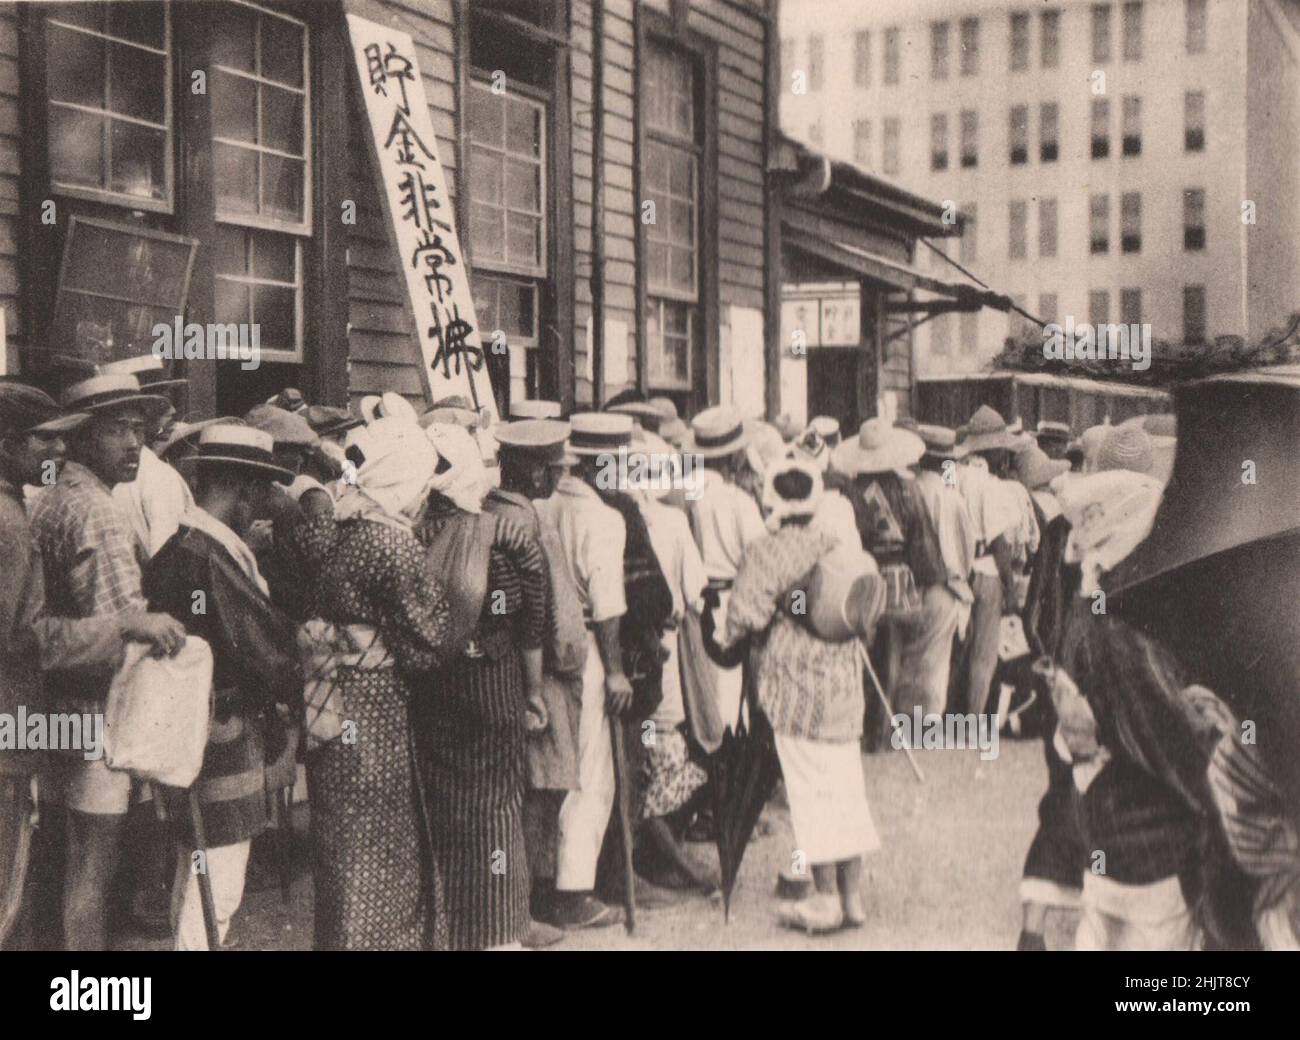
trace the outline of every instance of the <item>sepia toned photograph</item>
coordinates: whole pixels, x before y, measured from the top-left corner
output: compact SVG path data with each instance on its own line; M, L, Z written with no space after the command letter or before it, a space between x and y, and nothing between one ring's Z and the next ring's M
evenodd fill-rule
M1143 960L1098 959L1097 1013L1249 1014L1270 961L1245 955L1300 948L1300 0L26 0L0 4L0 950L34 954L39 1008L151 1018L153 997L191 992L170 951L961 952L1130 951ZM1050 975L1040 958L985 963L979 990ZM878 984L924 987L920 962L880 960Z

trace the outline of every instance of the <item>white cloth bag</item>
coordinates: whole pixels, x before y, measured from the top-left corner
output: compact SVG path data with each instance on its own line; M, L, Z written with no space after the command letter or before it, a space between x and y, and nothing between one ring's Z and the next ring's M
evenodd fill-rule
M209 643L191 634L175 657L152 658L147 644L128 642L124 662L114 677L107 699L105 726L105 757L108 768L128 772L138 778L177 788L188 788L199 775L208 736L211 702L213 659Z

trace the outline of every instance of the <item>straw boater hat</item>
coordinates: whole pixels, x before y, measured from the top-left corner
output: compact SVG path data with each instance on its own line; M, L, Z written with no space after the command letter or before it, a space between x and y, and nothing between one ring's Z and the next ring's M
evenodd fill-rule
M285 484L291 483L295 477L294 473L274 463L272 436L264 431L242 424L213 424L204 429L200 436L197 454L177 461L178 465L200 467L218 466L238 469Z
M1014 477L1029 490L1036 490L1047 485L1056 477L1070 469L1070 463L1066 460L1052 460L1041 448L1033 446L1016 454L1014 462Z
M537 399L524 399L522 400L512 400L509 409L509 420L558 420L563 412L560 402L556 401Z
M957 431L959 443L964 447L967 453L1001 449L1015 452L1025 446L1026 438L1012 433L1003 417L994 409L987 405L981 405L966 424Z
M681 418L674 400L666 396L656 396L650 398L648 403L656 407L667 421L675 420Z
M80 426L89 416L85 413L63 414L55 401L36 387L5 377L0 377L0 429L12 429L25 434L54 434L66 432Z
M130 374L136 376L144 392L151 393L167 392L188 386L188 380L183 378L167 378L162 359L150 354L116 360L98 365L95 369L97 374Z
M857 437L843 442L832 451L831 464L833 469L846 475L881 472L904 469L916 463L925 452L925 443L916 434L898 428L884 419L877 417L865 421L861 426Z
M510 453L529 455L549 465L562 465L569 459L566 449L566 442L570 435L570 424L552 419L525 419L498 425L492 430L492 434L499 445L503 456Z
M652 432L657 432L664 421L665 417L659 407L646 401L630 400L607 406L606 411L613 414L623 414L631 416L640 426Z
M681 449L690 429L680 418L673 418L664 420L659 429L659 435L675 448Z
M750 430L737 412L728 406L719 405L705 409L697 414L691 421L691 429L683 444L683 451L707 458L720 458L735 454L743 450L750 440Z
M150 420L155 420L173 407L169 399L160 395L142 393L137 377L129 374L116 373L104 375L97 375L73 384L63 391L61 403L64 411L86 413L93 417L129 408L136 408L144 411Z
M167 437L159 447L156 453L161 458L166 459L169 454L183 443L193 442L202 431L210 426L217 424L238 424L242 421L234 417L223 416L197 421L184 421L175 423Z
M569 451L575 456L594 457L604 454L617 453L620 447L630 447L632 442L633 422L629 416L604 412L575 413L570 419Z

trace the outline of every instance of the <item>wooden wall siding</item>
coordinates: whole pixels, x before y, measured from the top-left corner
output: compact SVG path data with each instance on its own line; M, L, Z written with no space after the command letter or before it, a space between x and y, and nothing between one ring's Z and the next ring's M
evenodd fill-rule
M350 198L357 203L357 221L348 235L349 305L349 390L352 398L393 390L419 402L423 401L419 348L414 328L404 306L405 286L392 251L371 153L368 124L361 98L357 96L353 83L350 125ZM456 53L451 0L347 0L346 11L408 32L416 43L419 66L449 190L455 197L457 168L456 129ZM467 229L459 228L463 243Z
M21 147L18 62L19 38L17 14L14 3L2 3L0 7L0 307L4 308L9 345L6 371L17 372L19 361L18 345L22 342L20 287L18 268L19 179L21 171Z
M718 182L719 315L726 323L731 305L763 310L764 222L763 101L763 1L691 0L687 26L718 44ZM605 0L606 318L627 325L629 383L637 371L640 347L636 300L636 235L640 201L634 198L635 29L633 0ZM575 357L577 400L590 402L592 395L586 372L586 329L591 313L591 131L592 127L591 0L573 0L574 220L577 261ZM672 10L668 0L647 0L646 7L667 15ZM621 388L609 385L606 398Z

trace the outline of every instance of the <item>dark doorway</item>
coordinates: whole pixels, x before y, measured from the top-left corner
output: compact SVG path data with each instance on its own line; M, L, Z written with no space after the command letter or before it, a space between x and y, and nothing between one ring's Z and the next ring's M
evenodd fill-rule
M819 415L828 415L837 419L844 436L850 436L858 429L863 418L859 406L859 367L866 355L864 351L854 348L817 348L809 350L807 357L807 414L809 419Z

